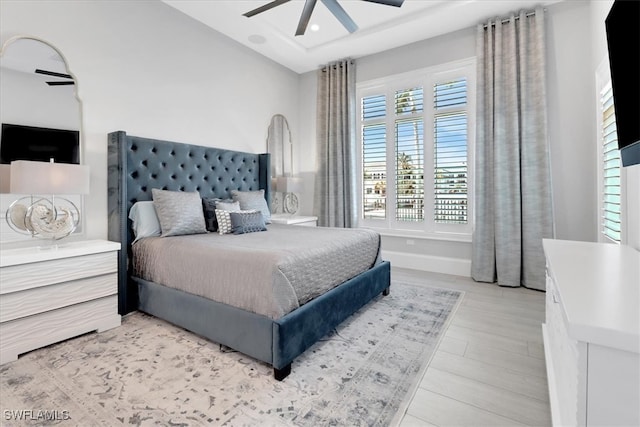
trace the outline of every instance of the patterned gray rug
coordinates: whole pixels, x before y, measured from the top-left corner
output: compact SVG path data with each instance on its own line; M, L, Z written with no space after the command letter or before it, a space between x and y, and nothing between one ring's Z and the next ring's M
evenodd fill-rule
M141 426L260 425L312 426L325 425L387 425L400 420L396 416L404 411L434 351L461 296L462 292L397 283L393 283L390 296L377 298L294 361L292 372L283 382L275 381L269 366L236 352L222 349L216 344L140 312L123 317L122 326L99 334L92 333L26 354L17 361L0 367L2 425L137 425ZM14 419L27 417L29 423L19 422ZM45 422L48 417L58 421Z

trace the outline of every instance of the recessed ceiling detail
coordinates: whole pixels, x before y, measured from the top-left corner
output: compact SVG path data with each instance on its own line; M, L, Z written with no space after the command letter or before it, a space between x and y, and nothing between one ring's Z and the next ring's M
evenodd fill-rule
M342 7L337 0L321 0L327 8L333 15L344 27L349 33L353 33L358 30L358 26ZM295 35L298 36L304 35L317 1L318 0L305 0L305 4L296 29ZM290 1L291 0L273 0L273 1L243 14L243 16L250 17L269 10ZM405 0L362 0L368 2L381 4L389 6L401 7Z
M546 6L560 0L404 0L401 7L390 7L375 0L336 0L357 25L358 30L352 34L339 22L323 1L317 1L304 36L294 36L307 1L299 0L161 0L165 4L174 8L268 58L298 73L314 71L329 62L348 57L355 59L462 29L473 29L490 18L505 15L512 11L531 9L536 6ZM254 11L264 7L263 13L258 12L251 19L244 16L249 11ZM257 43L250 35L260 35L267 40L263 43ZM321 31L311 31L312 24L318 24Z

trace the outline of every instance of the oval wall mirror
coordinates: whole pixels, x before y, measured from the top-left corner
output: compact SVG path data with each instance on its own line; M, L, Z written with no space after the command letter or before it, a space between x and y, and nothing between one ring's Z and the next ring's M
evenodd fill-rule
M12 159L45 161L54 157L56 162L83 164L82 106L76 91L76 83L61 52L45 41L36 38L19 36L6 41L0 53L0 118L2 129L0 136L0 166L6 169ZM14 197L3 193L0 204L3 214ZM23 240L19 234L1 233L2 241ZM42 143L34 142L36 133L46 135ZM75 203L82 204L82 198L78 195ZM56 135L63 135L64 140L58 140ZM2 192L7 193L8 189L2 187Z

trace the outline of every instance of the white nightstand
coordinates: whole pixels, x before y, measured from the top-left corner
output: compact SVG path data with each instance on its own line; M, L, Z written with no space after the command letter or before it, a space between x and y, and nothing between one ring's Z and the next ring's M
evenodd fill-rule
M120 325L121 317L118 313L117 267L117 252L121 247L120 243L101 240L91 240L65 243L54 249L23 248L17 249L4 249L0 251L0 354L0 364L16 360L20 354L91 331L103 331Z
M315 227L317 226L317 216L302 216L286 214L272 214L271 219L272 223L279 224L296 225L300 226Z

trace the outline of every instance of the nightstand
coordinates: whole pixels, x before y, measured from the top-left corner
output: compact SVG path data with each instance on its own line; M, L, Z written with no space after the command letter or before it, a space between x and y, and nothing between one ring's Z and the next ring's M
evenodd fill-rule
M58 248L46 249L31 248L5 249L0 250L0 336L0 365L15 360L20 354L92 331L103 331L120 325L121 317L118 313L117 266L117 254L121 247L120 243L101 240L62 243Z
M271 219L272 223L279 224L296 225L300 226L315 227L317 226L317 216L302 216L286 214L272 214Z

